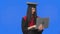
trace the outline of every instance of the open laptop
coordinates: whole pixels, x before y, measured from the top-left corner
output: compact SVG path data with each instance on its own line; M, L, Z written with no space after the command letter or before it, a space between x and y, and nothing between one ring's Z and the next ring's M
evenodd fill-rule
M36 21L36 28L34 29L38 29L38 27L41 23L44 27L44 28L48 28L49 20L49 18L37 18Z

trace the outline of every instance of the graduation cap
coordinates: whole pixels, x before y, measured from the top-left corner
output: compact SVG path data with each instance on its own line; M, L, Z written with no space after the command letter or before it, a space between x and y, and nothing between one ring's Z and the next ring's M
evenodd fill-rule
M36 7L37 3L31 2L27 2L27 5L30 7Z

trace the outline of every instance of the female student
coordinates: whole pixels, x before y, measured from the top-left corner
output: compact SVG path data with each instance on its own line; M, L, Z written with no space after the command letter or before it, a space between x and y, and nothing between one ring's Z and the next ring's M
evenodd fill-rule
M36 9L36 4L34 3L28 3L27 6L28 4L28 8L26 16L25 15L22 19L22 30L23 34L42 34L44 28L42 24L39 24L41 25L37 28L39 29L35 29L36 25L36 18L40 18L37 16Z

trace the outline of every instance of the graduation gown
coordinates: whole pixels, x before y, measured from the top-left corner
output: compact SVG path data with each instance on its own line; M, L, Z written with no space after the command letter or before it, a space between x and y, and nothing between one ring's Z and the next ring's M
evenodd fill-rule
M42 34L43 30L39 31L37 30L39 29L33 29L35 28L28 30L28 25L26 21L24 20L26 20L26 16L25 15L22 19L22 23L21 27L22 25L22 30L23 34Z

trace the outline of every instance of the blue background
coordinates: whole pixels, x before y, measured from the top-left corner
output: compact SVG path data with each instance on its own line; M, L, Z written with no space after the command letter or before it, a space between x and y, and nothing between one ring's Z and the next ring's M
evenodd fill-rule
M0 0L0 20L1 18L0 23L0 34L22 34L21 27L21 21L22 17L26 15L27 9L27 7L26 2L30 1L28 2L34 2L38 3L37 8L37 12L38 16L43 17L48 17L49 16L50 17L49 26L47 29L44 29L43 34L60 34L60 22L59 24L60 17L59 15L60 13L59 14L60 9L59 11L60 5L60 1L58 0Z

